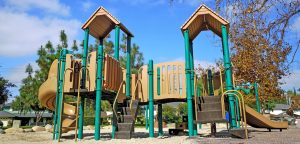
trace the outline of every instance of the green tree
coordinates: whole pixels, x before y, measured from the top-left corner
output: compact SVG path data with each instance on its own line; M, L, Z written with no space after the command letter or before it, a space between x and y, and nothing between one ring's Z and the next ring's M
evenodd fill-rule
M38 65L39 69L34 72L32 66L29 64L26 68L27 77L26 78L22 80L22 84L20 90L19 88L20 94L20 96L16 97L14 101L13 102L13 108L24 114L31 111L34 111L37 118L38 123L40 119L45 110L45 108L43 107L38 99L38 92L39 88L43 82L47 80L49 70L51 65L54 60L59 58L60 52L62 48L67 48L68 44L67 35L64 30L62 30L59 36L60 40L55 49L51 41L48 41L43 47L43 45L39 48L37 52L38 58L36 61L37 65ZM74 39L72 46L72 50L75 52L79 51L78 50L77 42ZM68 100L72 100L72 102L74 98L69 98L67 97Z
M133 43L131 47L131 59L132 73L137 74L140 67L144 65L143 61L144 61L143 53L141 52L140 51L140 47L135 43ZM123 51L125 51L127 48L127 38L125 34L123 34L122 37L121 42L122 42L120 46ZM126 63L127 59L126 59L127 57L125 52L124 54L120 56L120 62L122 67L125 68L126 68Z
M8 98L12 96L11 91L10 93L9 88L15 87L15 84L11 83L3 77L1 75L0 77L0 105L4 104L6 102Z
M187 114L187 110L188 112L187 107L187 103L179 103L177 107L177 110L179 117L186 116Z
M37 82L36 79L33 78L33 69L31 65L27 65L25 72L27 73L27 77L22 80L22 82L19 92L20 90L20 96L16 97L12 104L13 109L17 110L21 113L27 114L25 113L29 112L34 111L35 114L37 119L36 124L41 119L43 112L44 114L45 109L40 103L38 99L38 92L36 91L38 88Z
M171 105L165 104L164 106L163 104L162 113L163 119L168 123L174 123L178 122L178 116L176 114L176 108L172 107Z

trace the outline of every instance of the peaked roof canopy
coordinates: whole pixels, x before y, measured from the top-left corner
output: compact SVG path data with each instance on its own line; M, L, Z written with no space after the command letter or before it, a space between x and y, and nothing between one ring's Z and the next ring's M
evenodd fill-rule
M222 33L221 29L221 25L225 25L227 28L228 31L229 27L229 22L225 19L209 8L205 5L201 5L190 17L186 22L182 25L181 30L183 32L188 29L189 31L189 36L191 40L195 39L200 32L206 30L211 30L216 34L221 37Z
M116 25L120 26L120 29L128 35L132 37L133 37L133 34L117 19L111 14L103 7L99 7L93 14L84 24L82 27L83 30L87 28L89 28L90 34L91 35L95 38L97 39L101 38L105 38L115 27Z

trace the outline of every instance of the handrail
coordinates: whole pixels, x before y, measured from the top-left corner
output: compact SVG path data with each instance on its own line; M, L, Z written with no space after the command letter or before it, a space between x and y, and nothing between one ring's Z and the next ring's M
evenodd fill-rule
M126 82L124 81L122 81L119 87L116 97L114 101L113 106L112 108L115 115L117 116L117 113L115 109L115 105L119 96L121 89L124 84L126 85Z
M243 124L244 129L245 127L245 131L246 139L248 139L247 123L246 118L245 105L243 96L239 91L235 90L228 90L224 92L221 97L222 114L223 119L225 117L225 113L224 98L225 94L231 94L235 96L235 98L236 96L239 102L240 114L241 112L241 108L243 112L243 116L242 118L245 124L245 125ZM242 100L242 104L241 106L241 102ZM240 99L241 97L241 101Z
M142 91L141 89L142 93L142 96L144 99L143 94L142 84L141 80L137 80L137 83L136 83L134 91L133 91L135 95L136 89L137 91L138 84L140 84ZM130 105L131 116L133 114L132 111L132 106L133 98L131 98Z
M223 85L223 84L222 80L223 82L222 77L222 72L223 68L219 67L220 81L221 94L222 93L224 92Z
M198 93L197 81L198 83L197 76L194 82L194 104L195 110L194 108L195 112L195 118L197 121L197 111L198 107L197 106L197 100L198 96L196 95L198 94L197 91Z

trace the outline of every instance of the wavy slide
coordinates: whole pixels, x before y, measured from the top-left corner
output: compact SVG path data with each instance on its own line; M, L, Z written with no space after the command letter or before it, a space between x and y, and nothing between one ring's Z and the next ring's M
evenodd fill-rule
M287 129L288 127L288 122L279 122L273 121L264 116L248 106L245 106L246 116L247 124L253 127L258 128L266 128L270 130L271 129Z
M57 84L57 74L58 60L55 60L52 64L49 71L48 78L40 87L39 89L38 98L42 105L51 110L54 111L55 107L56 92ZM64 106L62 120L62 133L64 133L75 129L76 122L75 117L76 111L76 107L72 105L65 103L64 102Z

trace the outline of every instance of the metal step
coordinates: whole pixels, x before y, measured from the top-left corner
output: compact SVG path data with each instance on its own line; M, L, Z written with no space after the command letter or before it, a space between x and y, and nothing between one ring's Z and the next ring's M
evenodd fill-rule
M118 123L118 131L131 131L132 127L132 123Z
M118 139L131 139L131 132L129 131L117 131L115 134L115 138Z
M221 103L219 102L214 102L212 103L203 103L199 105L200 111L204 111L217 110L221 110Z
M216 122L221 122L225 120L222 116L222 114L221 110L210 110L208 111L201 111L197 113L197 122L207 123Z
M202 103L211 103L220 102L221 100L221 96L203 96L203 97L202 101L203 99Z
M229 132L231 135L239 138L246 139L246 136L245 129L230 129Z
M124 123L130 123L134 121L134 119L132 115L123 115L124 121Z

